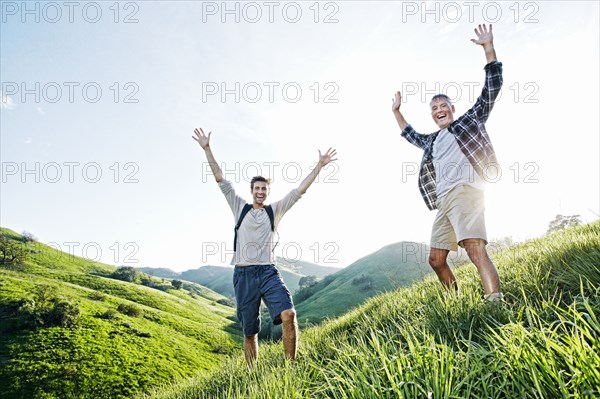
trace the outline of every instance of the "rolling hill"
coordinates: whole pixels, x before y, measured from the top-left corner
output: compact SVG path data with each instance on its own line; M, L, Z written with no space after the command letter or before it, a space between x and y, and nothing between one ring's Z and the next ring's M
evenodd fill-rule
M242 337L235 323L234 308L223 305L225 297L199 285L187 284L188 290L175 289L169 282L144 277L146 286L110 278L118 268L71 255L37 242L23 243L23 237L8 229L2 228L0 234L0 323L0 398L128 398L156 386L208 372L218 367L234 352L239 350ZM25 249L28 258L19 265L8 263L6 255L16 248Z
M600 397L600 220L513 246L495 253L492 258L498 268L505 296L504 301L490 303L483 300L480 278L472 265L459 266L454 271L461 288L460 297L445 290L434 275L428 276L410 286L376 296L347 314L303 331L300 336L298 358L293 364L285 360L279 343L261 345L259 362L249 370L241 357L235 358L210 375L162 388L140 398L163 399L192 399L226 398L237 399L289 398L304 399L348 398L575 398L588 399Z
M299 322L303 326L309 323L317 323L326 318L336 317L357 306L376 294L393 290L408 285L433 272L427 262L428 252L428 245L411 242L400 242L386 246L375 252L360 259L338 272L322 280L302 293L298 291L295 301Z

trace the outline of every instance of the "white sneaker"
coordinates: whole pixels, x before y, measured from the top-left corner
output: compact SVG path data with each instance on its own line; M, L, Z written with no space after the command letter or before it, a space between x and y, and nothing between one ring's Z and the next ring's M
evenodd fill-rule
M500 301L503 300L504 296L502 292L496 292L498 293L493 293L484 295L484 300L486 300L490 302Z

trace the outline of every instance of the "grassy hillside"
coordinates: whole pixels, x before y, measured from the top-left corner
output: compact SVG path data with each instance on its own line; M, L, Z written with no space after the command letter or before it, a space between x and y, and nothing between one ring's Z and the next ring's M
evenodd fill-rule
M241 357L232 360L215 373L165 388L148 396L154 399L241 398L470 398L598 398L600 393L600 221L515 246L493 255L502 280L505 301L500 303L483 302L480 281L472 265L457 268L456 273L461 289L461 296L445 292L433 275L406 288L380 295L344 316L303 332L300 338L299 357L293 365L284 361L280 344L262 345L258 364L248 372Z
M167 283L161 286L162 290L109 278L115 267L73 256L36 242L24 244L30 257L22 266L0 266L0 398L126 398L156 386L213 370L234 352L239 351L239 330L234 324L234 309L217 303L225 297L200 286L187 286L190 290L175 290ZM20 242L21 236L10 230L1 228L0 235L10 242Z
M374 295L408 285L432 272L427 262L428 250L426 245L410 242L400 242L383 247L374 253L360 259L349 266L321 281L308 289L308 298L304 299L305 295L299 295L295 298L299 321L301 325L319 322L328 317L336 317L361 304Z

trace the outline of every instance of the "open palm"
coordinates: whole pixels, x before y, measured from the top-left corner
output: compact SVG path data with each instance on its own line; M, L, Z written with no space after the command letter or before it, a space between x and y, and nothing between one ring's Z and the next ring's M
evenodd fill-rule
M209 146L210 142L210 138L211 132L209 132L206 136L202 128L197 128L193 131L196 135L196 137L192 136L193 139L198 142L200 146L204 149L205 149Z
M325 154L321 154L320 149L319 152L319 163L320 163L322 167L333 161L337 161L337 158L333 158L337 155L336 149L329 148L327 152Z
M481 24L477 26L479 27L474 29L476 36L477 34L477 39L471 39L472 42L479 45L484 45L489 44L493 42L492 26L490 23L489 27L489 31L485 24L481 25Z

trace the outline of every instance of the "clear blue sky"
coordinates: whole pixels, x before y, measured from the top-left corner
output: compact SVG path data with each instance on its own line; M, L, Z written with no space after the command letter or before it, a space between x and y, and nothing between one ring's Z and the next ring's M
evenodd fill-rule
M404 115L419 132L434 132L427 102L435 92L444 91L454 99L459 116L470 107L482 86L485 59L482 48L470 42L477 23L493 23L497 56L504 66L504 88L487 124L502 167L502 178L486 187L488 236L522 240L543 234L556 214L579 214L586 223L599 217L599 2L540 2L241 2L149 1L127 2L1 2L1 122L1 226L31 232L42 242L109 264L163 267L182 270L208 264L228 264L233 234L233 215L207 169L203 152L191 137L195 126L212 132L212 150L240 194L251 200L248 179L259 172L274 179L270 200L279 199L297 185L317 159L318 149L337 148L339 157L282 220L276 254L341 267L385 245L403 240L428 243L434 213L427 210L418 191L416 172L422 153L402 139L390 109L394 91L404 91Z

